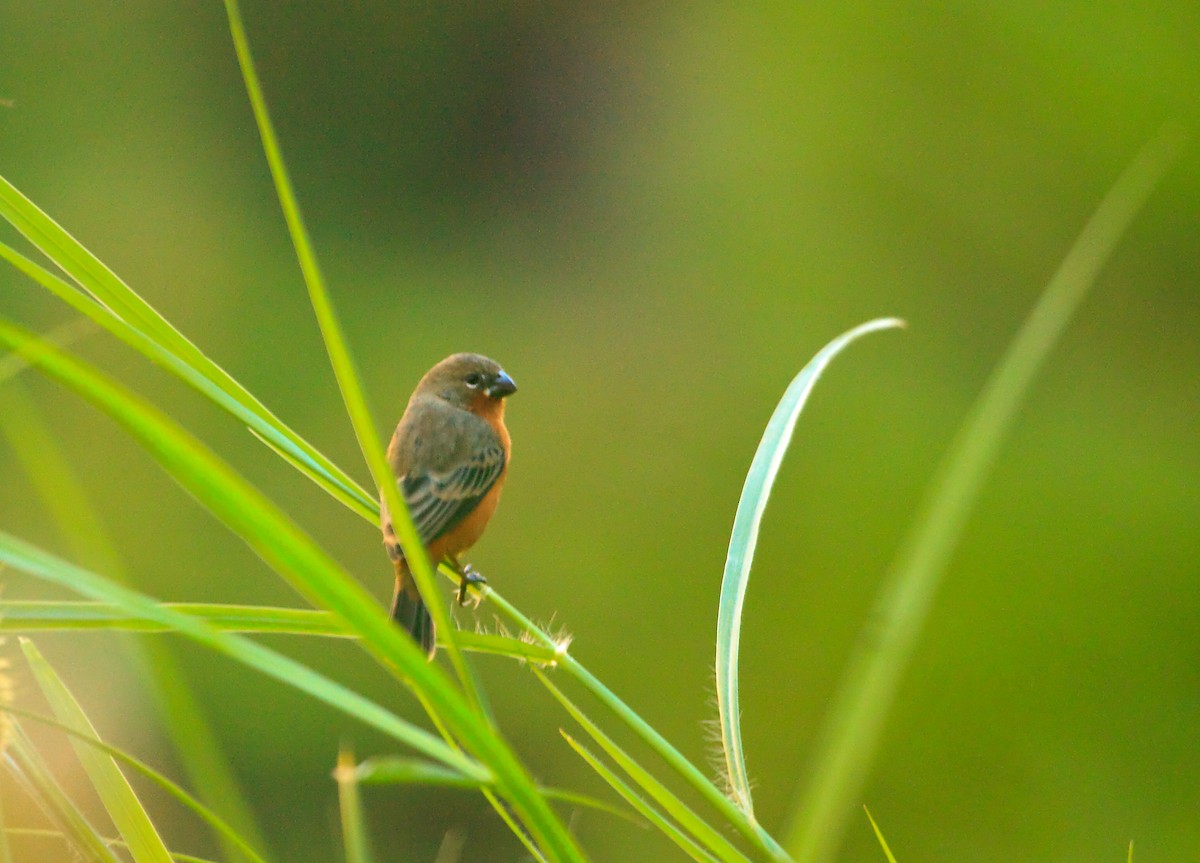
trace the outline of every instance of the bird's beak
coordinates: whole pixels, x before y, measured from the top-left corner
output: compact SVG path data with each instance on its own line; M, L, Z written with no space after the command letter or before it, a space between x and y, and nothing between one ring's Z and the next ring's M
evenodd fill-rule
M485 390L486 395L492 398L501 398L516 392L517 386L511 377L502 370L497 375L495 381L489 386Z

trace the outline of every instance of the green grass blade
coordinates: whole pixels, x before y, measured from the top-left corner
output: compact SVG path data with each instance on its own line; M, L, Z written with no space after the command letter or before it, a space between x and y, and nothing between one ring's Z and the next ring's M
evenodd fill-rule
M44 212L36 206L5 178L0 177L0 215L75 281L116 314L180 355L189 351L198 358L204 356L106 266Z
M338 787L339 809L346 863L373 863L374 858L371 852L363 814L354 757L350 751L343 749L339 753L337 766L333 774Z
M264 426L281 434L286 449L320 471L351 494L359 497L368 510L373 504L372 499L335 465L288 428L227 372L200 350L102 262L7 180L0 176L0 216L6 219L36 247L101 304L115 316L214 385L263 421ZM111 322L88 310L78 300L79 294L60 280L45 279L37 272L40 268L5 247L0 247L0 254L73 306L106 326Z
M888 863L897 863L896 859L892 853L888 844L880 829L875 821L868 808L864 805L864 811L871 825L877 839L886 857Z
M68 321L42 334L44 341L62 348L66 348L82 337L96 331L92 321L81 318ZM32 367L23 356L11 353L0 358L0 385L6 385L23 371ZM0 243L0 250L6 248Z
M553 664L557 658L555 651L545 647L509 637L496 634L461 631L457 638L465 651L503 656L526 662L545 665Z
M702 771L689 761L656 730L606 686L568 651L568 641L553 636L538 626L490 586L484 584L478 591L479 595L492 603L500 613L554 655L553 665L562 669L591 693L671 767L678 775L713 807L741 834L770 859L786 861L788 856L761 826L751 821Z
M125 764L152 781L210 825L218 836L242 858L255 863L266 863L263 859L226 820L195 798L177 784L134 756L97 738L66 724L13 707L0 708L11 715L27 719L57 730L84 744Z
M133 615L111 604L93 602L63 601L0 601L0 632L73 631L120 631L152 633L170 632L171 628L159 621ZM319 610L216 604L186 603L165 603L160 607L203 620L214 629L225 632L301 635L347 638L351 634L328 612Z
M9 828L4 832L9 835L23 837L46 838L65 840L64 834L59 831L54 830L30 828ZM178 852L170 852L173 860L177 863L220 863L212 860ZM118 839L102 838L103 842L110 847L125 848L126 844Z
M435 736L401 719L386 709L303 665L245 638L216 630L200 620L170 609L143 595L53 556L0 530L0 563L99 601L111 604L136 617L152 620L262 673L297 689L373 727L433 759L486 782L492 776L487 769L446 744Z
M121 863L99 834L57 782L20 726L14 722L10 740L5 755L9 771L44 813L58 828L71 849L82 859L96 863Z
M437 664L429 663L417 645L394 625L373 597L269 500L166 415L107 377L12 325L0 321L0 343L27 356L47 374L82 395L119 423L168 473L306 597L335 614L385 668L415 689L428 707L472 753L496 772L498 790L511 802L533 834L557 860L582 860L582 853L545 800L539 796L529 773L487 721L475 712Z
M753 820L753 804L741 736L738 682L738 659L743 605L762 518L774 483L800 414L817 381L834 357L854 341L868 333L904 326L901 320L890 318L871 321L842 334L820 350L792 381L770 418L749 469L737 508L721 587L716 640L716 691L723 750L729 784L735 802Z
M814 769L793 813L785 844L801 863L828 863L836 854L855 800L862 787L888 711L949 558L1002 441L1031 382L1125 230L1184 147L1185 135L1174 127L1164 129L1133 160L1102 201L1030 313L969 414L934 477L926 497L889 570L876 605L843 678L818 745Z
M176 376L246 425L251 431L294 466L338 500L369 521L378 522L378 504L348 475L259 403L235 380L214 364L202 367L191 364L124 320L108 308L6 245L0 243L0 256L76 310L155 363ZM31 202L26 202L28 208L37 209Z
M429 562L380 444L377 428L367 404L361 381L315 255L269 114L236 0L225 0L233 40L247 91L277 193L310 298L347 412L375 484L384 494L395 529L415 580L453 666L469 698L483 713L483 701L474 675L468 666L456 641L456 631L446 599L437 588L433 565ZM554 829L559 839L566 839L566 833Z
M132 615L110 604L74 601L0 600L0 632L73 631L92 631L101 630L152 633L167 632L171 629L158 621ZM204 603L163 603L162 607L201 619L218 631L243 633L297 635L345 638L355 637L334 615L324 610ZM554 651L520 640L495 634L463 632L460 640L465 650L543 664L555 662Z
M366 759L354 767L356 781L362 785L416 784L452 788L472 789L482 787L479 781L439 764L416 758L392 756L379 756Z
M417 758L390 756L377 756L363 760L355 769L355 775L359 785L380 785L413 784L452 788L474 789L481 787L481 782L437 764ZM601 811L639 823L636 818L626 811L591 796L556 788L539 787L540 791L546 798L560 802Z
M576 753L642 816L698 863L718 863L718 859L710 854L644 799L594 754L565 731L560 729L560 733Z
M328 481L324 474L314 471L309 460L299 455L266 436L263 432L251 425L247 427L251 434L285 461L314 481L339 502L374 525L379 522L378 505L360 495L357 485L353 489Z
M720 860L735 863L749 863L748 859L720 833L703 819L631 757L582 712L544 673L534 667L534 673L552 695L632 780L673 818L685 830Z
M76 752L116 828L128 846L135 863L171 863L171 857L156 828L128 781L113 758L72 739ZM21 639L21 646L35 678L59 719L66 725L98 739L99 735L74 697L34 644L27 639Z
M548 799L572 806L591 809L621 818L641 828L647 826L646 821L636 813L591 796L580 793L558 788L542 787L542 791Z
M19 381L12 381L0 390L0 433L6 435L13 450L55 523L61 536L75 555L116 580L128 583L122 560L68 460ZM203 712L186 683L186 678L169 646L161 642L127 640L122 643L142 683L161 716L164 728L192 781L206 799L216 802L255 846L266 848L266 842ZM219 837L228 858L235 861L245 860L238 849Z

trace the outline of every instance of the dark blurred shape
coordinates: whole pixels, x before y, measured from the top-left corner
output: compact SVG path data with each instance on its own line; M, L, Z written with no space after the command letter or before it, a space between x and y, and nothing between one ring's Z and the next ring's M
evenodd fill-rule
M315 168L309 176L328 175L332 165L341 194L352 194L378 218L373 227L386 235L398 210L457 219L467 216L494 218L507 211L531 207L569 192L586 166L582 151L607 117L619 78L600 15L612 16L612 8L530 3L468 3L460 4L381 4L369 7L314 7L297 17L289 7L268 4L251 16L251 37L260 47L262 73L290 150ZM271 81L288 81L288 89L271 88Z

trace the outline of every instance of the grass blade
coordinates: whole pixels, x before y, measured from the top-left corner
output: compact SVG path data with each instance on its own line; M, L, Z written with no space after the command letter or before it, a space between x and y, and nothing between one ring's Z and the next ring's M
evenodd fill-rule
M486 712L473 672L468 666L456 641L456 630L445 597L437 588L433 565L429 561L380 444L380 439L363 391L361 381L315 255L269 114L256 71L237 0L225 0L231 32L246 88L278 197L338 385L361 450L376 485L384 495L400 542L421 595L441 636L447 654L470 700L482 712ZM553 829L559 840L566 839L566 833Z
M1097 208L1015 337L962 426L933 479L926 498L888 572L874 611L849 663L822 734L812 774L792 816L785 843L801 863L828 863L837 852L855 797L860 793L890 705L950 556L1001 443L1032 380L1129 224L1183 149L1186 138L1181 130L1170 126L1153 139L1128 166Z
M864 804L864 810L876 836L877 840L885 854L888 863L897 863L896 859L892 853L888 844L880 829L868 809Z
M487 584L477 592L492 603L500 613L554 655L553 664L578 681L658 755L691 787L740 833L769 859L786 861L790 859L774 839L759 825L751 821L702 771L689 761L656 730L606 686L568 651L568 641L553 636L538 626Z
M76 752L116 828L128 846L135 863L171 863L171 857L157 830L128 781L113 758L72 739ZM99 736L74 697L34 644L27 639L21 639L21 646L34 676L54 711L65 725L99 740Z
M6 833L13 836L57 839L65 841L66 837L61 832L53 830L28 828L9 828ZM171 852L172 859L178 863L220 863L212 860L178 852ZM103 842L110 847L125 848L128 846L119 839L102 838Z
M379 756L369 758L354 766L354 778L361 785L413 784L452 788L473 789L482 786L479 781L439 764L415 758L391 756Z
M474 671L463 654L446 599L438 589L435 577L436 562L429 561L381 446L378 432L365 398L361 382L310 241L271 120L256 71L237 0L226 0L227 18L242 74L278 197L345 407L371 474L389 508L396 533L420 593L440 635L441 642L476 716L491 725L490 708ZM537 794L531 778L503 746L495 754L502 759L516 784L508 789L518 791L521 799L515 800L533 837L556 859L581 859L582 852L546 803ZM482 793L507 823L511 816L487 788ZM429 699L422 700L441 730L447 730L433 703ZM521 829L514 830L536 858L540 855Z
M6 754L7 765L12 774L47 816L59 829L71 849L83 859L97 863L121 863L99 834L57 782L20 726L14 722L10 741Z
M94 403L125 428L169 474L255 550L273 568L311 601L331 611L360 637L361 644L388 670L415 689L428 709L497 774L497 789L512 803L539 841L544 842L558 860L581 860L582 854L546 801L538 795L531 776L486 720L475 712L436 664L429 663L413 641L397 629L371 595L274 505L221 460L160 411L101 374L12 325L0 322L0 343L25 354L45 372Z
M253 436L301 473L308 476L336 500L372 524L379 522L378 505L373 501L366 500L359 493L359 486L351 488L328 481L324 474L314 471L309 460L297 454L280 443L270 438L263 431L249 424L248 429Z
M22 600L0 600L0 632L71 631L121 631L151 633L170 632L171 628L158 621L132 615L111 604L94 602ZM203 620L216 630L226 632L297 635L344 638L356 637L333 614L322 610L205 603L163 603L161 607ZM460 639L465 650L543 664L552 664L557 658L552 650L520 640L495 634L463 632Z
M7 180L0 176L0 214L79 285L115 316L220 389L250 412L262 418L267 426L282 433L282 437L319 471L352 494L357 491L369 508L373 502L354 482L330 461L288 428L238 382L185 337L158 312L87 249ZM104 325L103 317L86 311L62 289L65 283L38 278L37 265L19 260L21 256L0 245L0 254L65 300Z
M530 662L541 665L551 665L557 661L557 654L553 650L518 639L496 634L461 631L457 637L463 649L473 652L504 656L524 662Z
M380 785L413 784L452 788L474 789L481 787L481 783L438 764L410 757L379 756L366 759L355 767L355 775L359 785ZM591 796L561 789L540 787L540 791L546 798L563 803L594 809L639 823L635 816L610 804Z
M4 707L4 711L9 714L31 720L60 731L78 741L125 764L145 776L179 801L212 827L215 833L230 847L234 849L238 857L256 863L266 863L263 859L238 833L233 827L216 813L197 800L177 784L132 755L68 725L14 707Z
M6 245L0 243L0 256L76 310L155 363L178 377L198 392L242 422L257 436L299 470L338 500L368 521L378 522L378 504L350 477L256 400L235 380L216 365L196 366L183 359L103 305ZM21 196L18 204L48 220L47 216ZM58 250L51 248L43 250L52 255Z
M0 632L69 631L120 631L153 633L170 632L172 628L157 620L136 616L108 603L70 601L0 601ZM351 635L329 612L317 610L217 604L185 603L163 603L160 607L202 620L214 629L225 632L272 634L310 635L345 638Z
M431 734L410 724L373 702L295 661L239 636L218 631L201 621L168 608L145 596L57 558L8 534L0 532L0 563L102 602L110 603L134 616L155 621L241 663L303 692L381 731L431 758L484 781L491 779L489 771Z
M90 563L116 580L129 583L122 560L68 460L19 381L10 381L0 392L0 432L5 435L68 546L80 560ZM192 781L205 798L216 803L255 846L266 848L265 839L200 707L186 683L186 678L168 644L155 641L126 640L122 643L144 687L158 711L164 728ZM227 857L234 861L246 860L239 849L218 836Z
M901 320L890 318L871 321L842 334L820 350L792 381L770 418L749 469L737 508L721 587L716 640L716 690L723 751L730 786L736 803L753 820L753 804L741 736L738 679L738 659L743 605L763 513L799 416L815 384L832 359L851 343L866 334L903 325Z
M63 348L67 348L82 337L96 331L91 321L81 318L68 321L44 333L43 338L46 342ZM0 358L0 385L6 385L23 371L31 368L31 364L22 356L11 353ZM7 248L0 244L0 250Z
M588 749L560 728L560 732L566 741L578 755L639 813L679 847L690 857L700 863L718 863L717 858L711 855L644 799Z
M339 753L337 765L334 775L338 787L339 811L342 829L346 863L374 863L364 820L358 786L358 779L353 753L343 748Z
M190 351L196 359L204 356L106 266L44 212L37 207L5 178L0 177L0 215L88 292L120 317L178 353Z
M674 794L633 759L580 710L545 674L534 667L534 674L575 720L626 773L644 791L702 845L720 860L738 863L749 863L748 858Z

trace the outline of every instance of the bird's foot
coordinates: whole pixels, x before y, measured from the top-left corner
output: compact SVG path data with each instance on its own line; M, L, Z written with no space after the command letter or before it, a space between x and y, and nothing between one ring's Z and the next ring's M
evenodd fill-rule
M469 564L467 564L460 569L460 584L458 594L458 602L460 606L466 606L469 594L468 589L470 585L487 585L487 579Z

